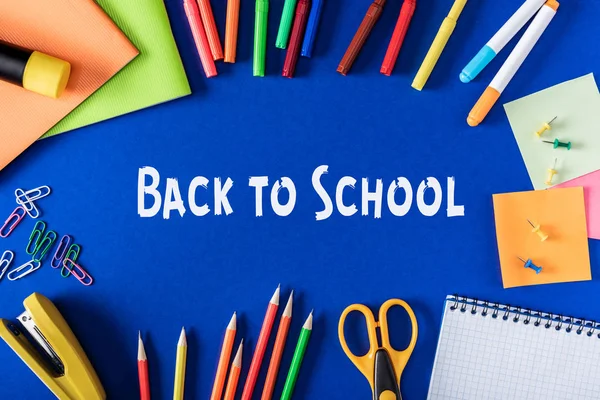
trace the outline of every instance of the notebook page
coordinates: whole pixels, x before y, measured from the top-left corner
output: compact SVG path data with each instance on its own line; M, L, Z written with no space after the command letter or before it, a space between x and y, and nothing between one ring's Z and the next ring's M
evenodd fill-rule
M529 323L525 324L526 315L519 314L519 322L512 321L517 312L511 311L507 319L503 320L504 310L497 311L498 317L493 319L491 307L486 316L482 315L483 303L479 302L472 315L472 299L470 304L450 310L457 303L449 298L445 304L445 310L427 400L543 399L548 400L583 399L600 399L600 340L597 329L589 337L590 327L581 328L581 334L577 334L577 324L567 333L568 323L563 322L560 330L556 330L558 322L554 320L549 328L544 327L550 320L542 318L539 326L535 326L536 317L532 316Z

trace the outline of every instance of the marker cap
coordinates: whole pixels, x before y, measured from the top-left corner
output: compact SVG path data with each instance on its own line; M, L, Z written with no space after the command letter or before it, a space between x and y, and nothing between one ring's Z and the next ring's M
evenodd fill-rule
M71 65L67 62L46 54L36 51L31 54L24 71L23 78L23 87L26 89L48 97L57 98L61 96L67 85L70 75L71 69Z

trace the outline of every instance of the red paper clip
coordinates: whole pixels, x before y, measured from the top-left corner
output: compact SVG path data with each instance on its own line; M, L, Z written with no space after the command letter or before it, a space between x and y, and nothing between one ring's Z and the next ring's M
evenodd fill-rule
M404 0L395 28L386 53L380 72L385 75L390 76L395 65L401 48L407 31L416 7L416 0Z
M93 282L93 278L78 264L73 261L69 258L67 258L63 261L63 265L70 270L71 274L77 279L85 286L90 286ZM71 264L71 267L66 265Z
M26 212L25 208L19 205L10 215L7 219L4 224L0 229L0 237L4 238L8 237L25 216ZM8 226L8 232L6 230Z

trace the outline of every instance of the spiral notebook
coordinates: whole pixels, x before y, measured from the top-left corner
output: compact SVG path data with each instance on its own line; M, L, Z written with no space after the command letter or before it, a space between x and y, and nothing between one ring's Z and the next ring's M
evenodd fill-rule
M449 295L446 300L444 313L427 400L461 400L512 399L535 400L594 399L600 399L600 323L511 306Z

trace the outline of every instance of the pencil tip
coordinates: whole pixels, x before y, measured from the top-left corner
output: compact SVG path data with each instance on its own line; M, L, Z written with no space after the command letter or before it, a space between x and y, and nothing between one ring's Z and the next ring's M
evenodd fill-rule
M227 327L227 330L236 330L237 322L237 317L235 312L234 312L232 317Z
M315 310L312 310L307 319L303 327L303 328L308 330L312 330L313 320L313 311Z
M146 355L145 350L141 336L141 332L138 332L138 360L140 361L144 361L147 359Z
M270 303L277 305L279 305L280 289L280 285L279 285L273 295L270 301Z
M291 317L292 313L293 301L293 289L292 292L291 292L287 303L283 313L282 316L285 317Z
M242 362L243 343L243 339L242 339L239 346L233 361L233 366L240 368L241 368Z
M178 346L187 346L187 342L185 329L183 326L182 328L178 344Z

